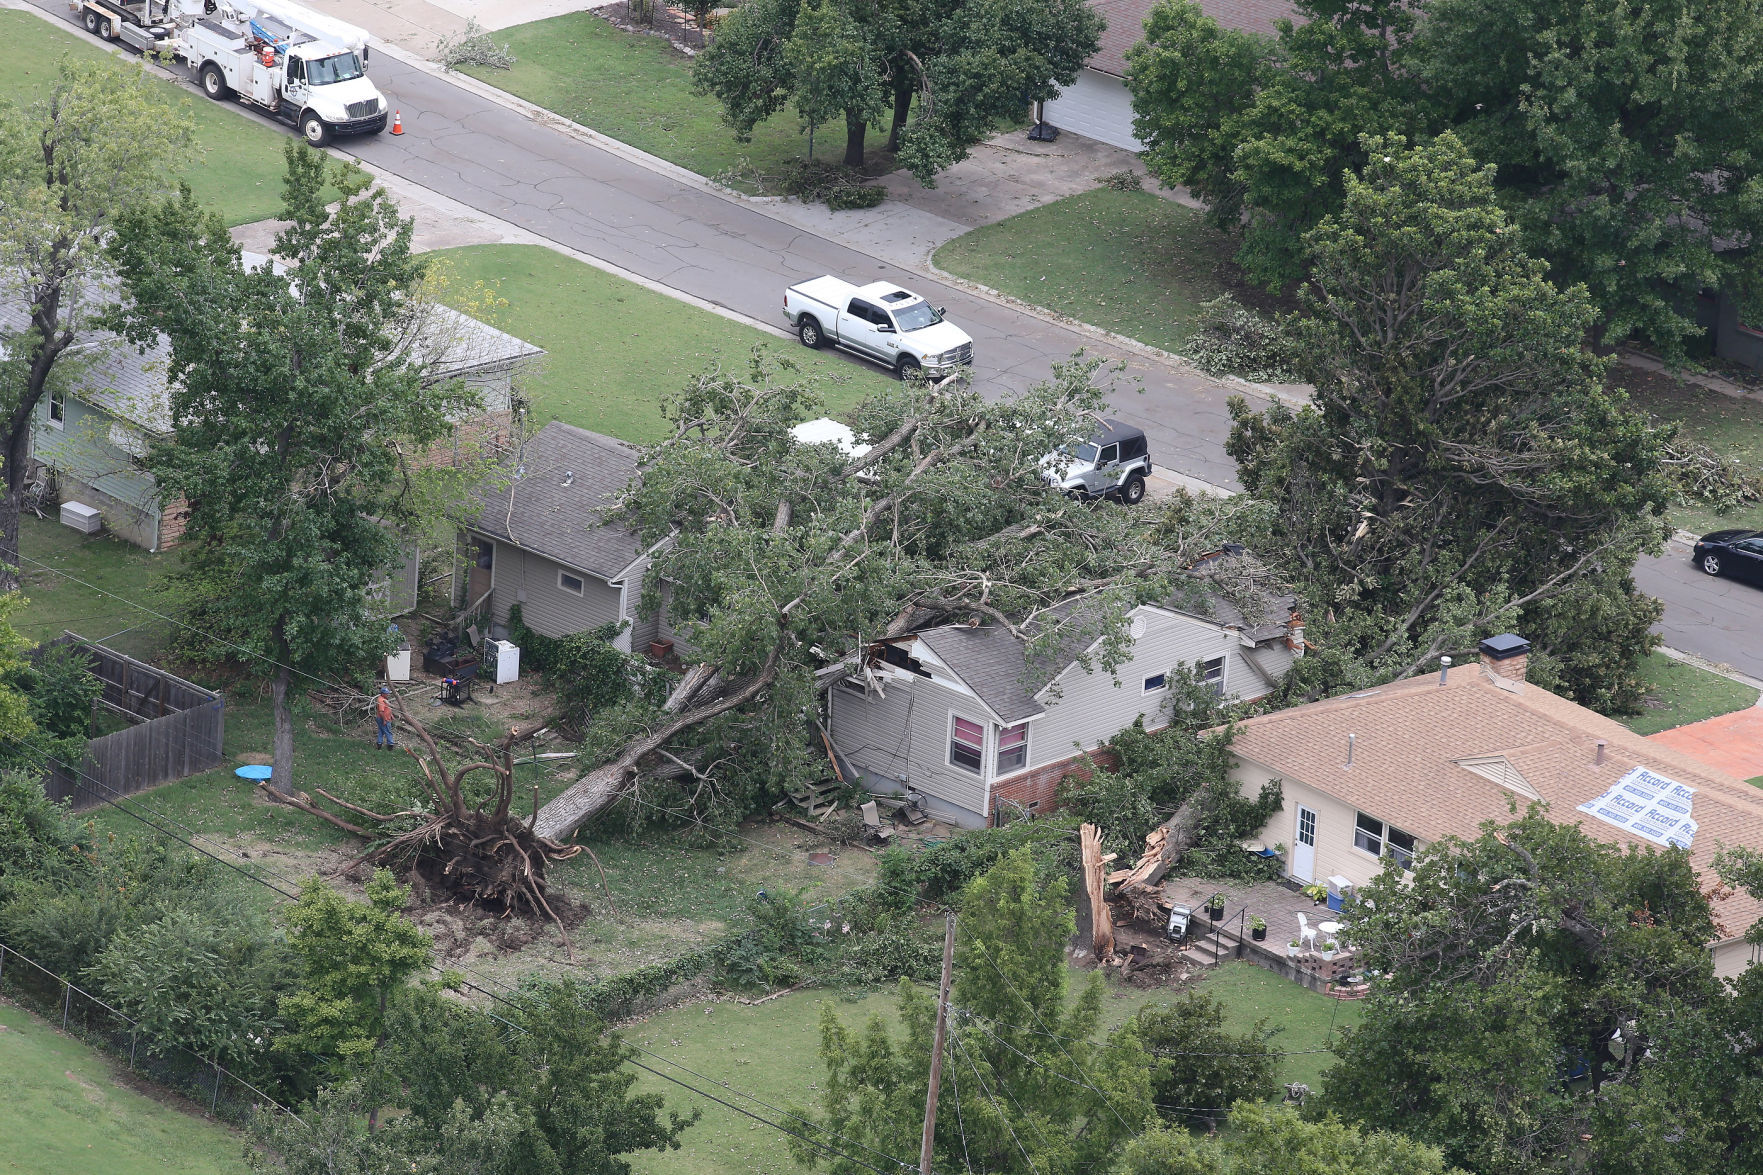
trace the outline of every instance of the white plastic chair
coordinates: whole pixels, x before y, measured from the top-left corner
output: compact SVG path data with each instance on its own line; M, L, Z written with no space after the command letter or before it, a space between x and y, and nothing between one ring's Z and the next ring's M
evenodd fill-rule
M1316 950L1317 929L1310 926L1307 917L1302 913L1298 913L1297 917L1300 928L1300 938L1301 949Z

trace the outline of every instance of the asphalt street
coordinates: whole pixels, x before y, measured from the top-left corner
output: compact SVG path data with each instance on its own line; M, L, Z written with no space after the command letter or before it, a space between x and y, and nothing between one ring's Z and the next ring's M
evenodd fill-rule
M373 77L391 105L402 111L405 134L343 139L336 146L370 164L543 237L736 312L782 325L781 304L785 286L829 272L853 281L894 280L939 304L974 337L977 386L1003 394L1048 376L1053 363L1081 349L1125 364L1112 396L1115 413L1147 430L1156 464L1220 486L1235 487L1234 466L1221 447L1228 430L1227 399L1238 390L1203 376L1108 346L1076 331L908 271L765 214L761 207L711 192L631 161L386 55L375 55ZM1763 594L1750 587L1703 576L1688 563L1688 550L1675 544L1665 555L1636 566L1637 584L1667 603L1660 631L1668 645L1763 677ZM66 8L37 0L43 9L66 20Z

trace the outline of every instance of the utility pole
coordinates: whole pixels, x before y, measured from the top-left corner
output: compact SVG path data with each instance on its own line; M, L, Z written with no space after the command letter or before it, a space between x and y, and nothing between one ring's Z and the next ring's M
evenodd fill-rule
M955 939L956 915L951 911L946 914L946 929L938 1003L920 1156L919 1175L930 1175L937 1105L944 1052Z

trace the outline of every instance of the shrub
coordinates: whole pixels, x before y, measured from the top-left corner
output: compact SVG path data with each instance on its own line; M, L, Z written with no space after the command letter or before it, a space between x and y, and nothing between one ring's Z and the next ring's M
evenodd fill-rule
M1218 375L1232 375L1259 382L1292 382L1300 380L1297 345L1283 324L1248 309L1227 294L1202 304L1186 349L1188 358L1204 371Z
M1137 173L1130 170L1122 170L1097 178L1107 188L1118 191L1143 191L1143 184L1141 176Z
M79 859L74 850L80 841L80 826L66 806L49 801L39 780L32 774L22 771L0 773L0 896L5 896L7 884L45 876L52 870L69 868Z
M806 888L797 890L761 891L747 903L748 928L727 941L719 959L719 978L733 988L753 990L796 985L827 958L823 907L813 911L805 900ZM822 913L822 922L815 922L813 913Z
M844 166L817 160L791 160L785 167L779 181L779 187L784 193L808 202L823 201L834 211L875 207L885 199L886 191L882 187L864 184L861 173Z
M86 655L71 645L52 645L39 650L20 684L27 697L32 718L40 730L56 739L86 739L90 734L93 706L102 691L102 683L92 671Z
M275 1027L275 1006L290 968L287 949L258 921L221 918L199 912L173 911L139 930L112 938L87 973L117 1011L140 1022L147 1051L165 1055L179 1046L229 1067L255 1067Z
M621 631L621 625L609 624L590 631L559 638L546 637L525 626L519 604L510 607L508 626L510 638L532 666L547 676L567 721L586 722L594 713L619 705L641 691L654 675L641 657L620 651L612 643Z
M1224 1005L1200 992L1190 990L1167 1003L1142 1009L1121 1031L1135 1032L1153 1062L1152 1078L1155 1104L1171 1107L1228 1107L1242 1100L1263 1101L1275 1092L1275 1058L1268 1043L1273 1034L1265 1020L1258 1021L1248 1032L1238 1036L1226 1030ZM1166 1116L1187 1123L1186 1111L1178 1109Z
M895 895L908 894L934 901L954 894L1009 853L1024 847L1030 847L1043 874L1069 870L1076 860L1075 820L1056 816L1050 819L1022 821L1001 827L969 831L910 853L901 847L890 848L880 859L882 883ZM909 900L896 895L891 901Z

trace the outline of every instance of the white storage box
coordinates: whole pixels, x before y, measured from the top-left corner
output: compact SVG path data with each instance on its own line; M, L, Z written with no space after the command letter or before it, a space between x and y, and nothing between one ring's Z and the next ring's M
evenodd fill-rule
M490 676L494 684L498 685L516 681L519 675L519 647L508 641L489 639L483 643L484 655L483 659L484 669L491 670L491 675L480 672L480 676Z
M103 529L103 519L98 509L78 502L65 502L60 507L60 522L84 534L97 534Z
M407 682L411 680L411 671L412 655L409 647L405 646L387 655L385 675L387 680L393 682Z

